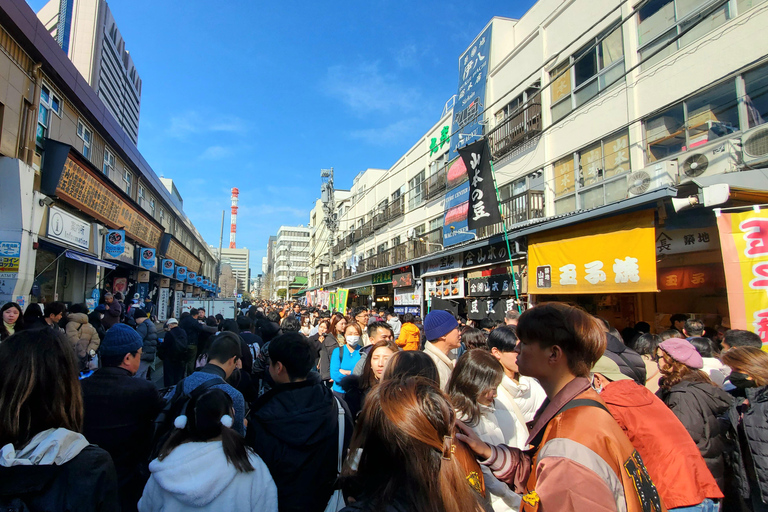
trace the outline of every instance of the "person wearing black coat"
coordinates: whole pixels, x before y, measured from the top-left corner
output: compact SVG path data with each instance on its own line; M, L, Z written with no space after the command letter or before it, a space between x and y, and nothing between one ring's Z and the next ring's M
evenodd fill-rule
M132 328L124 324L117 324L108 330L100 349L102 368L81 381L81 385L85 410L83 433L89 441L105 449L112 456L117 474L123 512L135 510L148 476L148 460L151 448L153 422L165 404L153 383L143 379L133 378L140 365L142 342L140 335Z
M141 364L139 370L136 375L137 378L142 378L147 380L151 380L151 374L156 356L159 336L158 335L156 327L152 321L148 316L140 315L142 310L138 310L136 318L136 331L142 337L143 347L141 359Z
M192 308L188 315L182 315L178 326L185 331L188 343L188 354L186 362L186 373L191 374L194 370L194 366L198 353L198 345L205 342L207 336L218 331L215 327L209 327L204 325L198 320L199 312L196 308Z
M170 318L166 324L166 331L163 342L158 348L158 355L163 361L163 368L164 386L169 387L178 384L184 377L186 361L188 356L188 341L186 333L183 329L178 328L178 321L174 318Z
M645 362L641 355L632 349L624 345L622 341L610 333L606 333L607 339L607 345L604 355L616 362L620 369L621 373L629 377L639 384L645 386L647 373Z
M106 331L101 321L103 313L103 310L99 311L97 306L97 309L92 312L88 314L89 323L93 326L96 331L100 339L102 342L106 334Z

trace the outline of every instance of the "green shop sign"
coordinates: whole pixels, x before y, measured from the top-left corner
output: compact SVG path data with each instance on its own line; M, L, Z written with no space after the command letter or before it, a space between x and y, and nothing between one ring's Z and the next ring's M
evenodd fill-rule
M392 271L385 271L387 272L382 272L372 275L372 284L392 284Z

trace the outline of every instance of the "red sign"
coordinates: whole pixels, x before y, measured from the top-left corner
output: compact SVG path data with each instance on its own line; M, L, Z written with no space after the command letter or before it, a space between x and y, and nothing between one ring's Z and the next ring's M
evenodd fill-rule
M700 265L696 266L692 266L658 269L657 273L658 281L658 288L661 290L676 290L696 288L720 288L725 287L725 282L723 270L719 265Z

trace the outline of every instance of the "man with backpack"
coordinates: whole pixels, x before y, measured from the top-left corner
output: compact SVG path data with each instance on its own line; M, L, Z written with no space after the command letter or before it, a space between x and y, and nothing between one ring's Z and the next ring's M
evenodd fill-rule
M90 443L98 445L109 453L114 461L123 511L135 510L148 476L148 466L153 422L163 407L164 403L153 383L147 380L133 378L139 368L142 354L142 338L135 330L124 324L116 324L107 331L99 349L102 368L81 381L85 412L83 433Z
M270 361L268 372L275 386L256 401L251 412L247 440L268 467L277 487L280 512L323 512L334 490L340 447L345 454L353 428L351 415L342 401L335 398L331 390L324 386L318 372L311 372L317 363L318 356L315 346L301 333L291 332L282 335L271 341L268 348ZM342 447L339 446L339 426L343 426Z

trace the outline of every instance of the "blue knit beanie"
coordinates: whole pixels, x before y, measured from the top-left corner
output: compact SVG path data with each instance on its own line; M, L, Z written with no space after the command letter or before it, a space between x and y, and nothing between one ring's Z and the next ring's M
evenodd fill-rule
M109 356L125 356L126 354L135 352L143 347L142 338L134 329L127 325L118 323L108 329L104 338L100 345L99 351L102 357Z
M428 341L432 341L442 337L449 333L453 330L458 327L458 322L450 312L442 310L434 310L427 314L424 320L425 335Z

